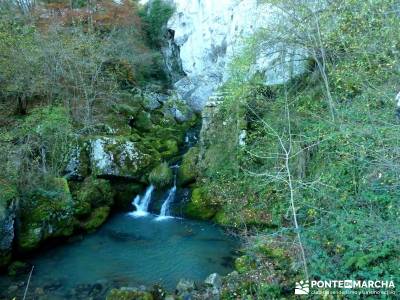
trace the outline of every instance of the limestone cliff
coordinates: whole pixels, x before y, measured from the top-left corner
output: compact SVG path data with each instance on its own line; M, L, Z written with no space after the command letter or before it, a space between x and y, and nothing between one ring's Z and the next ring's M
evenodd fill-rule
M174 0L175 12L167 25L170 39L173 36L173 42L168 41L173 49L167 53L174 54L179 53L183 70L186 76L175 82L175 88L179 96L187 101L191 107L198 111L202 110L209 96L224 82L229 78L229 65L233 58L238 56L246 43L246 39L256 33L263 28L269 28L281 20L281 13L268 4L255 0ZM257 72L264 76L266 84L271 85L283 83L292 76L303 72L304 68L302 60L297 58L304 56L304 51L289 49L284 45L278 49L271 49L266 46L260 45L258 52L255 56L254 63L249 72L249 76ZM171 57L166 55L167 62L171 61ZM180 51L175 50L178 46Z

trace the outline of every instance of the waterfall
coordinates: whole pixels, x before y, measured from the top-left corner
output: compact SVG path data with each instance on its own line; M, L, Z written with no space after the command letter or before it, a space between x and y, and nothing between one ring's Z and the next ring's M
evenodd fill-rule
M173 186L168 192L167 197L163 204L161 208L160 215L155 219L157 220L161 220L169 218L173 218L170 214L170 205L173 201L175 197L176 191L176 186Z
M171 202L172 204L175 199L176 191L177 190L176 181L176 171L175 173L174 182L174 186L169 190L165 199L162 205L159 216L155 219L158 220L162 220L170 218L173 218L173 216L171 216L170 208ZM171 167L175 169L179 168L179 166L177 165L175 166Z
M152 184L147 189L143 197L139 195L136 196L133 201L133 204L137 210L129 214L136 217L140 217L145 216L149 214L148 210L152 195L153 192L155 188Z

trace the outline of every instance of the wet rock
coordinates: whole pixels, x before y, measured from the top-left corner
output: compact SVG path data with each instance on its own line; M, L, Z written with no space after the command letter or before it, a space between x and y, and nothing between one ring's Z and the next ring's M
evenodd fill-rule
M196 287L195 284L195 282L191 280L181 279L178 283L176 289L176 294L179 296L185 296L190 295L190 293L194 291Z
M222 279L220 275L216 273L212 273L214 274L210 274L205 280L204 283L209 286L213 287L215 289L220 289L222 285Z

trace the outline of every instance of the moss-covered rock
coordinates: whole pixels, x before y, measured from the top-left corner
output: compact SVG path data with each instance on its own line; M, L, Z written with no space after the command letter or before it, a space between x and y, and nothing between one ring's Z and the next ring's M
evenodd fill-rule
M5 180L0 180L0 269L6 266L10 262L12 255L12 246L14 238L14 227L15 221L16 203L18 198L18 194L15 186L11 184Z
M28 194L23 200L21 204L20 223L17 238L18 247L23 251L28 251L37 248L41 242L49 238L68 236L72 234L74 229L74 207L71 194L68 185L67 180L63 178L51 178L45 188L37 189Z
M175 157L179 154L179 149L177 140L169 139L164 141L163 141L159 150L163 159L169 159Z
M166 162L163 162L152 171L149 176L149 180L152 184L158 188L162 188L171 185L173 181L173 172L172 170Z
M89 232L94 230L101 226L107 219L109 215L110 211L110 207L101 207L94 209L88 218L83 222L81 222L81 227L85 230Z
M195 188L192 192L191 200L188 202L184 208L184 213L187 217L195 219L208 220L213 218L217 212L216 208L212 205L210 200L202 188Z
M138 289L132 288L121 288L119 289L112 289L107 296L106 300L153 300L154 298L151 293L143 291L139 291Z
M124 177L132 179L137 179L144 175L155 163L159 162L160 158L159 153L150 146L145 145L141 142L132 141L131 137L121 136L111 138L109 137L99 137L90 140L90 162L92 174L93 176L104 177Z
M76 209L76 213L78 216L87 214L92 209L105 206L110 207L113 205L114 192L108 180L103 179L99 179L91 177L87 177L84 182L77 194Z
M178 171L178 184L181 186L186 186L196 181L196 177L198 176L197 164L199 155L199 148L197 147L192 147L183 157L182 163Z

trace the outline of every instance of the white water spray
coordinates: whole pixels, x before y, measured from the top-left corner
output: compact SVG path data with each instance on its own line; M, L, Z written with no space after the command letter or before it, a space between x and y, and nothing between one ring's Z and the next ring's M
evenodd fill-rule
M139 196L141 195L136 196L134 200L133 199L133 204L136 208L136 211L135 211L129 214L135 217L141 217L146 216L149 214L148 210L152 195L153 192L155 188L152 184L147 189L143 197Z
M159 216L156 219L157 221L166 219L173 218L172 214L171 216L170 208L171 202L172 204L175 199L176 191L177 190L176 181L176 173L175 175L174 182L174 186L168 191L167 196L165 199L165 200L162 205ZM179 166L177 165L175 166L171 167L175 169L179 168Z

